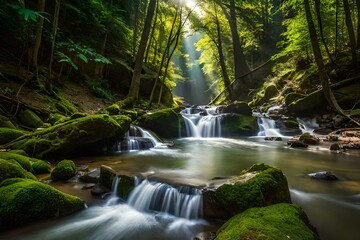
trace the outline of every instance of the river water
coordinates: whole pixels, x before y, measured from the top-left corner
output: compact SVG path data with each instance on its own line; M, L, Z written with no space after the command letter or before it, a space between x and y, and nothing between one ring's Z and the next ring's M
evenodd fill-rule
M244 169L255 163L264 163L281 168L287 178L293 202L301 205L304 209L323 240L354 240L360 237L360 153L356 151L339 153L329 151L329 146L323 144L306 150L289 148L284 141L265 141L262 137L238 138L237 139L217 138L182 138L174 141L174 147L159 146L149 150L121 152L107 156L88 157L77 160L77 164L83 164L95 167L105 164L121 172L145 176L151 179L163 179L177 183L186 183L191 185L198 186L206 184L215 178L226 178L237 175ZM6 239L91 239L95 240L106 239L190 239L205 228L209 228L211 224L200 218L184 218L161 212L139 211L133 206L125 203L107 204L102 201L75 215L48 225L41 225L41 230L33 228L5 235ZM311 179L307 174L320 171L330 171L338 177L339 181L322 181Z

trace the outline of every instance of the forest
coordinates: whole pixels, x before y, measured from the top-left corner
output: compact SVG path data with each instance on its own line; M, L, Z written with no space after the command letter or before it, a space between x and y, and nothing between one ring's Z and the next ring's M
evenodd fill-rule
M252 239L293 239L352 240L358 237L360 173L360 0L50 0L4 0L0 6L0 239L40 239L49 240L77 238L86 240L137 239L205 240Z

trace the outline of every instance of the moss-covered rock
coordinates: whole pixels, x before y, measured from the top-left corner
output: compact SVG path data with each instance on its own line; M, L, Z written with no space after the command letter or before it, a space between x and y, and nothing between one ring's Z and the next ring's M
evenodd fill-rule
M251 240L277 240L281 239L304 240L315 240L320 239L311 226L305 213L298 205L282 203L266 207L253 208L233 217L218 230L216 240L238 240L242 239Z
M49 115L48 121L51 125L55 125L58 121L60 124L61 120L62 120L66 118L67 117L63 115L58 113L53 113Z
M264 164L256 164L241 172L239 176L231 179L226 183L217 188L215 192L218 200L225 209L232 215L239 213L249 208L265 206L282 202L291 203L290 196L287 180L280 169L275 168Z
M24 109L26 110L20 110L17 116L17 117L21 123L22 124L28 127L33 128L38 128L42 126L43 126L43 122L39 117L38 115L37 115L32 111L28 109Z
M135 123L135 124L145 128L154 132L159 136L163 138L178 138L180 130L185 130L184 120L177 109L167 108L168 109L163 109L155 112L146 114L141 116Z
M278 91L275 85L269 85L257 93L255 97L249 104L252 107L259 106L269 102L270 99L276 97L276 96L278 93Z
M24 132L20 130L9 128L0 128L0 145L5 144L25 134L24 133Z
M20 150L13 150L7 151L10 153L16 154L28 157L28 155L24 150L18 149Z
M12 122L7 118L3 116L0 115L0 127L3 128L10 128L14 129L16 128Z
M73 177L76 173L76 168L75 163L71 160L62 160L57 164L51 173L51 179L56 181L61 180L67 180Z
M237 101L235 102L230 104L226 106L220 107L219 108L219 112L222 113L232 113L244 115L249 116L253 115L252 114L252 110L249 106L248 103L241 101Z
M21 155L9 152L0 152L0 158L2 159L9 160L13 160L20 164L23 169L27 171L32 172L31 160L32 159L26 156Z
M0 229L4 229L14 227L37 220L50 218L68 215L84 208L84 202L80 199L76 197L63 193L48 185L37 181L22 179L16 179L12 178L5 181L0 184Z
M32 174L23 169L20 164L13 160L8 160L0 159L0 173L1 171L0 178L0 183L6 179L11 178L24 178L36 180L36 177Z
M318 90L304 97L299 99L292 102L288 105L286 107L289 113L295 114L299 116L305 116L315 114L323 113L327 111L328 104L322 91L323 90Z
M84 117L67 121L49 128L26 135L18 139L17 141L7 145L5 147L9 149L22 149L28 153L28 154L41 159L61 158L74 153L81 147L96 143L102 140L111 138L115 136L123 135L128 128L130 124L131 119L127 117L124 117L116 121L108 115L102 114L100 115L91 115Z
M123 198L127 198L132 189L135 187L134 181L134 177L125 175L123 174L118 174L111 168L107 166L101 166L99 183L110 189L112 189L115 177L118 177L120 182L119 182L117 191L119 196Z
M222 119L222 136L230 137L239 136L250 136L255 135L257 134L259 130L256 117L252 116L233 114L228 114L230 115L225 115Z
M32 165L33 173L35 174L39 174L50 173L51 171L51 166L49 162L42 160L39 160L35 161Z

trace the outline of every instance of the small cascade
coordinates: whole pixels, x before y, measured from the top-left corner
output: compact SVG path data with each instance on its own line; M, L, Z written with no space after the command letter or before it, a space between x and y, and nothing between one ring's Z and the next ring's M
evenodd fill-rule
M306 132L313 133L315 129L319 127L319 125L316 121L316 118L308 119L302 119L298 117L297 120L299 124L299 127L303 134L304 133Z
M221 137L222 135L221 121L223 116L222 114L216 114L216 107L207 107L201 106L194 108L187 108L181 111L183 117L186 125L187 136L192 137Z
M131 193L128 200L128 204L132 206L139 211L151 212L155 211L160 212L171 214L177 217L185 218L190 219L197 219L201 217L202 213L202 196L200 190L190 187L173 187L168 184L164 183L155 182L151 182L147 180L143 180Z
M269 118L263 117L259 117L258 120L258 125L260 130L258 134L258 136L275 137L281 137L284 136L280 133L279 128L276 127L276 125L275 121Z
M112 150L113 152L130 151L146 149L149 149L157 146L161 144L157 138L150 133L150 132L139 127L134 125L131 125L129 131L126 132L123 140L115 142L115 143Z
M121 179L120 177L116 175L113 180L112 185L112 191L108 201L107 200L106 206L109 206L117 204L119 199L118 194L119 182L120 184Z

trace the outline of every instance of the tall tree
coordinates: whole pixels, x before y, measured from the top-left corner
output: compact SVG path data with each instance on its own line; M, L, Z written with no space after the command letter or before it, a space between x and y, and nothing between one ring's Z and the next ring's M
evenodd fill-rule
M348 0L343 0L345 16L345 20L349 37L351 51L352 57L353 67L356 73L358 70L357 56L356 49L356 42L354 29L353 24L351 17L350 7L349 4Z
M132 79L131 84L129 90L128 97L133 97L137 99L138 99L140 86L141 74L147 42L149 35L151 27L152 19L154 15L156 3L156 0L150 0L145 20L144 28L143 29L140 42L136 56L135 65Z
M34 44L32 51L32 64L35 76L36 82L38 79L38 55L41 43L42 37L43 27L44 23L44 19L42 16L38 16L37 24L36 29L36 36ZM40 12L44 12L45 8L45 0L39 0L38 3L38 11Z

